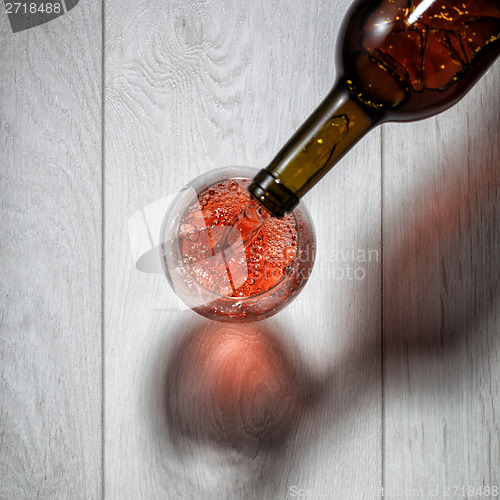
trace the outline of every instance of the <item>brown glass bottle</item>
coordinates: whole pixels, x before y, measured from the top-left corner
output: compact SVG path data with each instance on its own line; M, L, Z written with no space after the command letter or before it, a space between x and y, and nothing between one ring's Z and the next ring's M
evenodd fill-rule
M500 52L500 0L365 0L355 2L348 12L341 28L337 52L338 79L334 88L267 167L258 173L249 187L250 193L274 215L280 217L294 208L305 193L365 134L375 126L386 121L412 121L432 116L452 106L466 94L492 63Z

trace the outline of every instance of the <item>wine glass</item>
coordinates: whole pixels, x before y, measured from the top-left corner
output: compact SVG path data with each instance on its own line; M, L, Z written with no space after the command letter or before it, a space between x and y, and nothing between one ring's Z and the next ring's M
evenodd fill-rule
M211 171L196 178L181 191L173 201L163 222L162 233L161 257L166 277L177 296L189 307L205 317L220 321L247 322L261 320L275 314L294 300L308 280L314 264L316 242L312 220L304 206L300 205L280 220L272 217L255 201L251 199L247 189L257 170L246 167L229 167Z

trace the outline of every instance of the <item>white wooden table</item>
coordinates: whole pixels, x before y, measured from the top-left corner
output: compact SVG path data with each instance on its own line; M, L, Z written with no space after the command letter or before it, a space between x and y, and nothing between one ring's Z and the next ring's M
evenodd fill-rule
M305 199L317 227L318 253L315 271L300 298L274 318L245 328L222 326L180 309L163 276L137 272L129 250L127 220L134 211L179 189L186 182L209 169L229 165L264 166L325 95L334 81L334 44L348 1L224 0L106 0L82 0L70 13L45 25L13 35L2 4L0 11L1 298L0 303L0 497L4 499L44 498L177 499L382 498L479 498L500 485L500 62L496 63L468 96L448 112L419 123L386 125L371 132Z

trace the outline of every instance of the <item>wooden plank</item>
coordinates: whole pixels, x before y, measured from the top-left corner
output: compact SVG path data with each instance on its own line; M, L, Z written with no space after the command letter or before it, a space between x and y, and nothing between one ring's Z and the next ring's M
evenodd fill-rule
M85 1L66 15L45 25L13 34L3 10L0 16L0 144L1 168L0 311L1 338L0 359L0 402L1 424L0 453L0 498L99 498L101 490L101 254L101 122L101 26L99 1Z
M443 114L425 121L406 125L390 124L384 129L384 325L385 483L387 495L411 491L413 496L444 498L447 494L460 498L479 496L480 487L500 486L500 472L500 349L498 334L500 319L500 169L500 146L497 138L500 121L500 67L498 61L463 101Z
M230 165L264 166L331 88L333 81L334 42L345 6L341 1L287 2L149 1L111 0L106 3L106 264L105 489L110 498L287 498L306 491L311 498L367 498L379 494L381 485L380 270L380 132L374 131L306 199L316 225L319 248L316 271L300 297L277 317L249 327L224 327L200 318L190 311L181 313L164 277L137 273L128 250L127 218L136 210L179 189L183 184L209 169ZM219 369L203 362L212 346L233 340L244 343L255 338L254 351L275 358L278 373L284 370L290 378L279 378L289 399L269 402L269 425L252 437L239 423L246 418L253 420L251 393L242 388L242 399L225 401L207 399ZM262 437L270 426L278 426L272 445L266 446ZM358 279L347 278L348 268L361 267ZM359 252L372 250L371 261L359 262ZM218 419L218 408L225 403L233 410ZM300 403L301 386L309 403ZM284 414L287 426L278 423ZM210 432L212 419L218 425Z

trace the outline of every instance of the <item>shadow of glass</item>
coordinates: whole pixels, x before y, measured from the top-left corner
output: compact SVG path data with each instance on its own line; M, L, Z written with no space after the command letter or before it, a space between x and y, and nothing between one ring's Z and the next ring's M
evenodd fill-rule
M269 458L283 452L303 419L315 404L318 396L316 386L304 369L298 350L282 334L276 321L270 320L253 324L223 324L191 316L174 327L177 334L166 343L160 371L160 410L166 419L163 433L176 456L184 462L198 463L206 470L215 463L220 466L251 461L254 465L237 469L242 476L258 471L268 470Z

